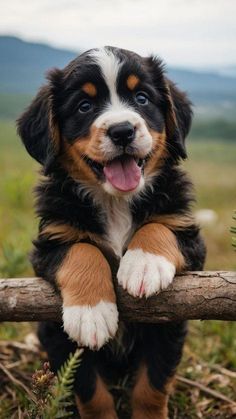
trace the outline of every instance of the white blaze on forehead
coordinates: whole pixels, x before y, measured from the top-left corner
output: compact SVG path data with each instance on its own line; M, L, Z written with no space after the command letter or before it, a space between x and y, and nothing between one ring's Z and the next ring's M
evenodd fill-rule
M93 50L89 53L94 63L98 65L100 69L105 82L109 90L110 95L110 99L104 108L102 113L95 119L94 124L97 128L103 128L105 134L103 134L100 144L100 149L103 153L105 160L113 160L117 155L117 147L106 134L106 130L112 125L121 123L128 120L134 127L136 131L135 140L131 143L139 158L143 158L151 151L152 145L152 137L147 128L145 121L132 105L131 105L119 96L117 90L117 82L120 70L123 64L119 57L108 48L104 47L104 48Z
M117 92L117 82L119 71L122 65L122 64L118 57L114 55L112 51L104 47L104 48L93 50L90 54L93 59L100 68L105 81L109 90L110 94L111 104L114 105L123 105L119 98Z

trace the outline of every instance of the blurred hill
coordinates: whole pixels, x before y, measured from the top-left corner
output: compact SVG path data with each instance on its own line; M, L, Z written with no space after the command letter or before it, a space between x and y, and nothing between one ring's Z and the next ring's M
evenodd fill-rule
M10 36L0 36L0 118L15 118L29 102L31 98L36 92L40 85L43 84L47 70L53 67L57 67L62 68L80 52L58 49L45 44L26 42L16 37ZM215 127L221 127L225 124L232 124L228 132L231 140L234 137L235 129L236 91L236 73L235 68L224 68L209 72L199 71L170 67L168 70L168 77L178 84L180 88L187 91L195 107L195 113L201 120L200 132L205 130L209 120L217 120ZM195 132L199 135L199 129ZM215 132L211 134L215 137ZM223 125L220 124L223 119Z
M214 72L192 71L181 69L170 68L168 72L169 77L179 85L184 90L188 92L190 98L194 105L195 114L203 120L223 118L229 121L235 120L236 102L236 75L232 77L232 73L228 75L222 73Z
M75 53L65 50L56 49L47 45L27 42L20 40L19 38L7 36L0 36L0 92L5 93L14 93L29 94L33 95L44 80L46 71L50 68L55 67L63 67L77 55Z

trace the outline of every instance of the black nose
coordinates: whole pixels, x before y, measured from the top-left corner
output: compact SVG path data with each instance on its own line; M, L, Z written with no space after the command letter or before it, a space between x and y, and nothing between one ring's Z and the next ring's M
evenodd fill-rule
M135 135L135 129L131 123L127 121L121 123L110 126L107 132L107 134L116 145L127 146L134 139Z

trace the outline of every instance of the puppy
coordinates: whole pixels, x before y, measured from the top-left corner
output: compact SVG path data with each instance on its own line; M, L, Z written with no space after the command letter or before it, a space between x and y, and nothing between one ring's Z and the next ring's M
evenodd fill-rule
M180 360L186 331L185 323L153 324L124 324L120 326L112 275L113 261L118 264L117 283L134 297L147 298L168 287L176 274L185 270L202 270L206 251L191 213L192 186L183 170L179 167L181 160L186 158L185 138L189 132L192 114L189 99L166 77L161 60L152 57L143 58L133 52L113 47L89 50L71 62L63 70L55 69L49 73L47 84L42 87L30 106L18 121L18 131L28 152L42 165L43 176L36 190L37 196L36 212L40 219L38 237L35 241L31 259L36 274L53 283L60 292L63 300L63 325L51 322L42 323L39 330L40 339L47 351L53 369L57 370L78 345L85 348L82 361L75 378L75 390L81 418L117 419L112 395L107 388L110 383L129 370L131 379L131 403L133 419L167 418L168 399L176 368Z

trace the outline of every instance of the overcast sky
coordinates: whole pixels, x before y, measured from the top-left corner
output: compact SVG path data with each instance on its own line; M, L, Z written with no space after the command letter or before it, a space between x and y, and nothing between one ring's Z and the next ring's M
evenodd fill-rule
M49 43L54 46L72 49L76 51L104 45L112 45L134 50L142 54L155 53L159 55L169 64L180 66L197 67L222 67L230 65L236 65L236 0L75 0L0 0L0 33L17 35L24 39Z

